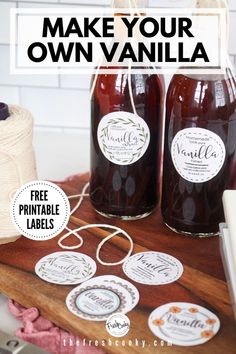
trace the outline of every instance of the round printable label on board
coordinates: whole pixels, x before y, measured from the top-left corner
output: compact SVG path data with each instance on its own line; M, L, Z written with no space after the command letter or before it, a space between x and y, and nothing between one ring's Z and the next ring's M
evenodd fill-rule
M183 265L175 258L162 252L148 252L138 253L127 259L123 265L123 270L126 275L131 279L139 283L149 285L162 285L171 283L175 281L180 278L183 273Z
M115 311L119 308L120 304L120 298L118 294L111 290L109 289L96 288L92 289L84 290L77 295L76 304L78 308L82 312L88 314L86 315L102 316L106 315ZM93 299L97 299L99 298L100 299L100 303L104 303L108 302L113 305L110 306L98 306L98 303Z
M115 164L122 165L128 165L136 162L145 154L150 142L150 133L149 128L144 119L132 113L126 112L114 112L106 115L101 120L98 127L97 136L99 145L102 152L107 159Z
M68 198L62 189L53 183L45 181L34 181L26 184L19 189L14 196L11 203L11 219L19 233L30 239L37 241L42 241L51 239L59 234L66 226L69 220L70 214L70 206Z
M112 275L105 275L101 276L95 277L86 281L86 287L87 285L91 286L94 285L100 286L100 285L104 286L109 287L110 285L117 286L122 290L126 298L127 304L129 306L129 310L131 310L138 304L140 296L138 290L133 284L126 280L122 278Z
M126 313L126 312L130 311L130 296L128 292L120 286L108 284L109 285L88 285L85 283L77 287L71 291L67 297L66 302L68 308L72 313L81 318L94 321L106 321L111 314L118 312Z
M174 137L171 148L171 154L173 163L178 173L186 180L195 183L201 183L209 181L217 175L221 169L224 163L226 155L226 151L225 146L221 138L216 134L206 129L200 128L187 128L178 132Z
M94 260L90 257L84 254L76 252L68 252L56 252L48 255L44 257L38 261L35 267L35 273L42 279L50 283L65 285L69 285L78 284L83 282L91 278L96 272L96 264Z
M180 303L172 303L161 306L152 312L149 318L148 322L150 330L159 338L165 341L170 342L176 345L185 346L193 346L205 343L214 337L219 330L220 324L218 317L208 310L200 306L189 303Z

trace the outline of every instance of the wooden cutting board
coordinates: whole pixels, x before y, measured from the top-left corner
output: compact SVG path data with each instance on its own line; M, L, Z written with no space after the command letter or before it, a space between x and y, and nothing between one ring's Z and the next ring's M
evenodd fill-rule
M131 321L131 329L128 335L121 339L141 340L145 339L148 344L144 351L145 353L204 354L236 354L236 326L233 316L230 299L219 252L219 238L195 239L174 234L164 226L158 211L146 219L132 222L110 221L98 215L92 208L87 197L75 215L79 218L89 223L111 223L125 229L133 238L137 246L135 250L146 249L168 253L176 257L185 265L184 275L175 283L163 286L146 286L135 283L140 293L140 301L138 307L128 314ZM80 319L69 312L65 305L65 299L68 293L73 287L55 285L44 282L34 274L34 266L40 258L50 253L61 250L57 243L58 237L48 241L36 242L22 237L14 243L0 246L0 292L13 299L26 307L36 306L42 315L64 329L89 340L108 340L110 337L105 329L104 323L87 321ZM218 334L210 341L203 345L192 347L161 347L160 340L153 336L147 325L148 317L152 310L164 303L184 301L199 304L213 311L221 319L221 328ZM82 187L88 180L88 175L74 176L59 184L68 195L77 194L81 191ZM87 254L94 258L96 249L100 239L89 232L84 232L84 245L79 251ZM102 258L111 262L118 260L124 256L124 252L113 244L106 244L101 254ZM98 269L96 275L113 274L127 279L122 270L122 266L108 267L98 264ZM135 346L123 349L122 345L102 348L108 353L139 353L143 350ZM153 348L153 341L157 339L157 347ZM70 242L75 242L72 235ZM70 227L76 227L72 223Z

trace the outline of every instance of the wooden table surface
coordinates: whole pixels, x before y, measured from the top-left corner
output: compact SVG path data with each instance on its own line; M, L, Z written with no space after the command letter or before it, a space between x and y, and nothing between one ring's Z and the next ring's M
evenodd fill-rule
M110 223L123 228L132 236L136 244L135 252L146 249L156 251L164 252L176 257L184 264L184 275L176 282L168 285L156 286L149 286L133 283L138 289L140 293L140 301L137 307L128 314L131 321L131 329L128 335L122 339L141 340L145 339L147 345L143 351L144 353L205 354L236 354L236 325L233 317L232 308L219 251L219 238L215 237L207 239L195 239L174 234L164 226L158 210L152 215L146 219L130 222L124 222L117 220L108 220L98 215L92 208L87 197L81 207L75 214L79 218L89 223ZM36 306L42 315L60 327L84 338L92 340L107 340L111 338L106 331L104 322L95 322L82 320L69 312L65 304L65 298L73 287L49 284L38 278L34 273L34 266L41 257L61 249L57 244L58 237L48 241L36 242L22 237L14 243L0 246L0 292L13 299L26 307ZM206 344L192 347L168 346L161 347L159 339L155 337L149 329L147 323L149 315L153 309L163 304L183 301L202 305L217 314L221 321L221 328L218 334ZM70 177L66 181L58 183L68 195L77 194L88 179L88 175ZM116 246L112 244L106 244L101 253L102 259L112 262L124 257L124 251L119 248L119 242L117 238ZM95 259L95 252L100 239L91 233L84 231L84 244L79 251L89 255ZM98 264L97 275L112 274L128 279L123 272L121 266L109 267ZM123 349L122 345L102 348L108 353L139 353L143 350L135 346ZM157 340L157 348L153 346L153 340ZM72 235L70 242L76 242ZM70 227L76 227L71 222Z

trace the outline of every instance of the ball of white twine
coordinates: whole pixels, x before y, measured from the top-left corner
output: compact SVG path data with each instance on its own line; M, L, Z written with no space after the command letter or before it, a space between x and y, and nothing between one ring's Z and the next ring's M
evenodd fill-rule
M37 178L34 152L32 146L33 118L30 112L18 106L10 105L9 108L10 116L5 120L0 120L0 243L8 242L13 238L19 236L19 234L15 229L11 221L10 212L10 207L11 199L15 192L19 188L24 184Z

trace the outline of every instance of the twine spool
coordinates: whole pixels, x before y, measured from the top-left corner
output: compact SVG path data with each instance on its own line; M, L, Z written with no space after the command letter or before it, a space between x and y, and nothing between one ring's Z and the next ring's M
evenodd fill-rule
M32 146L33 118L30 112L18 106L10 105L9 110L10 116L5 120L0 120L0 244L16 241L15 240L20 237L11 221L10 214L10 204L13 196L17 189L27 182L37 179L34 151Z

